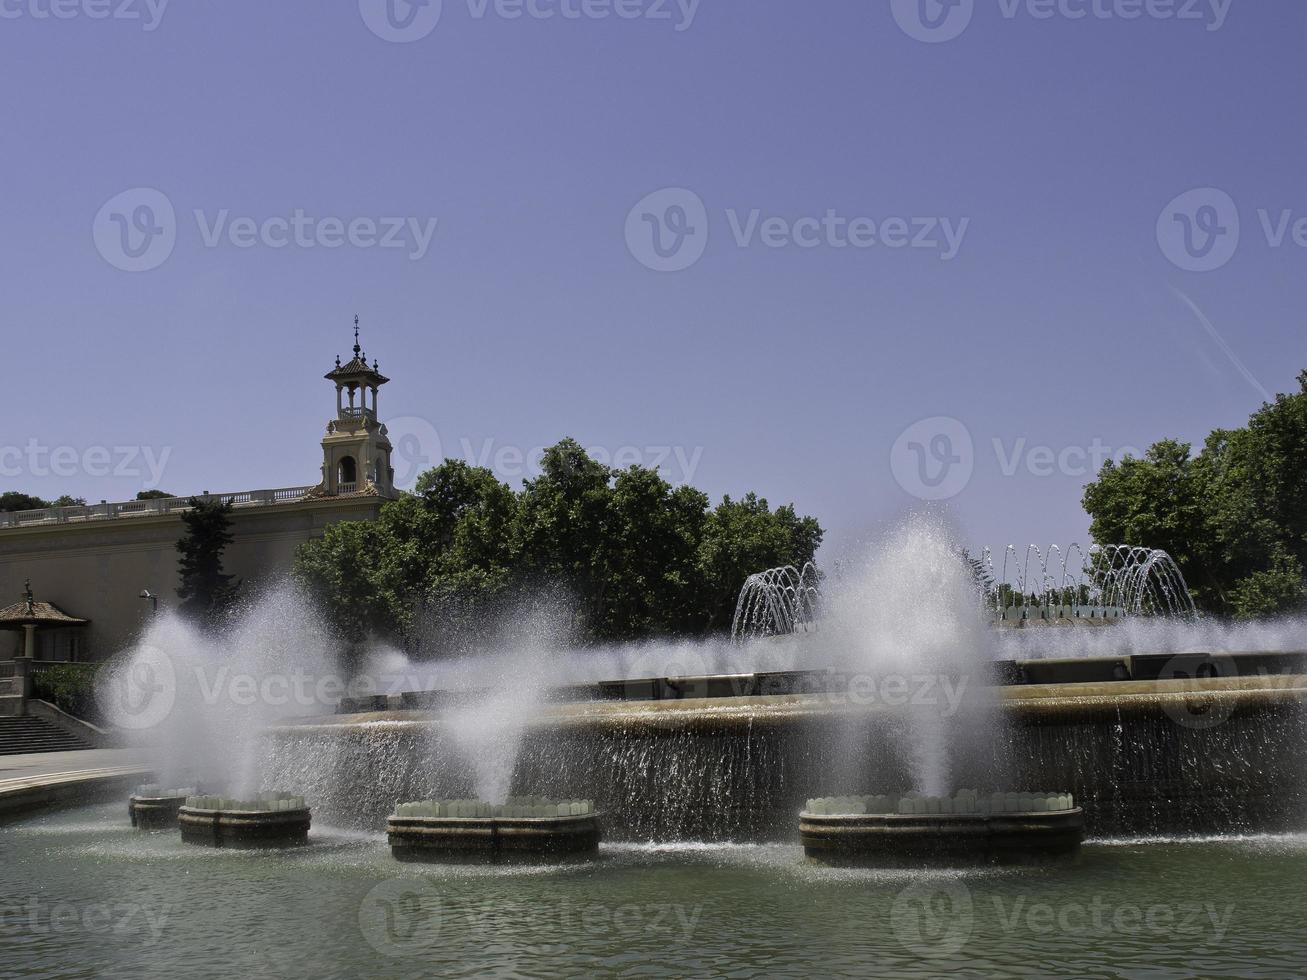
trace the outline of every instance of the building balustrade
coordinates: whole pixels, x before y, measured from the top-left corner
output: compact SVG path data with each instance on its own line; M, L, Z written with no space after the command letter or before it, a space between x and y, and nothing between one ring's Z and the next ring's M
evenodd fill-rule
M5 513L0 513L0 529L55 524L72 524L146 516L166 515L190 509L191 496L61 507ZM298 487L219 494L199 494L193 496L213 500L239 508L274 505L299 500L307 496L316 486ZM338 492L345 493L356 492L352 484L347 490L343 484Z

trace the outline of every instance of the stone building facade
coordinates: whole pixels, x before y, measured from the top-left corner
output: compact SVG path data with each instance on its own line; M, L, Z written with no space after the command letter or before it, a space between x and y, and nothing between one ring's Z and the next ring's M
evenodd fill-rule
M180 497L0 514L0 607L23 600L28 582L36 598L88 623L84 626L42 629L35 638L34 659L48 661L92 661L107 658L131 643L154 608L153 596L164 605L176 605L179 582L176 545L184 530L180 515L189 506L189 497ZM298 545L322 535L331 523L376 519L384 502L398 495L393 485L392 447L377 413L378 389L387 382L375 362L370 367L360 346L356 318L354 358L325 375L336 387L336 411L322 440L323 460L320 482L308 486L212 495L233 505L232 542L224 554L224 568L252 588L285 575ZM0 661L23 656L28 641L21 632L0 632Z

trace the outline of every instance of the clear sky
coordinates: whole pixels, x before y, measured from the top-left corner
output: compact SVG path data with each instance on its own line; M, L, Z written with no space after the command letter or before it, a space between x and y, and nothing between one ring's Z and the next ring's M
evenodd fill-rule
M321 435L335 399L323 375L350 346L353 314L362 315L364 348L393 380L380 398L402 456L446 455L489 461L515 484L528 468L512 455L571 436L719 495L751 490L819 517L836 548L929 497L940 497L974 545L1083 540L1088 522L1079 505L1089 455L1238 424L1307 366L1307 225L1307 126L1303 60L1307 4L1292 0L818 0L453 0L412 7L405 1L0 0L0 289L5 357L0 485L42 494L125 500L153 482L148 461L163 461L162 488L182 494L316 483Z

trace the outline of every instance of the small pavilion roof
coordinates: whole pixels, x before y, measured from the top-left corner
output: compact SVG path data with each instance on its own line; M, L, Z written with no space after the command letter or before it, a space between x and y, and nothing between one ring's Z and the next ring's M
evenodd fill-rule
M28 581L24 596L21 602L0 610L0 630L11 630L27 626L35 626L40 628L76 627L89 625L89 620L69 616L52 603L35 601Z
M359 342L359 319L355 316L355 344L353 348L354 358L343 366L338 356L335 368L324 377L342 384L365 384L370 387L380 387L390 380L380 374L378 362L374 361L370 367Z

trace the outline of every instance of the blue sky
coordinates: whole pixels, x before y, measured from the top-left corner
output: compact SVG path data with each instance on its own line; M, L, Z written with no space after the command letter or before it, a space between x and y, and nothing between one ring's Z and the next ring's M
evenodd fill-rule
M515 456L569 434L622 460L654 463L716 495L752 490L820 517L836 549L933 496L975 545L1083 540L1088 522L1078 504L1090 455L1238 424L1307 366L1307 224L1301 54L1307 7L1291 0L976 0L951 8L914 0L847 2L580 0L456 0L411 9L404 0L287 4L234 0L58 0L0 0L0 175L0 289L8 370L0 484L41 494L124 500L149 483L152 458L171 492L268 488L316 482L321 434L334 402L325 374L361 314L365 349L391 378L380 407L410 455L488 460L515 484L531 468ZM47 454L67 446L56 473Z

